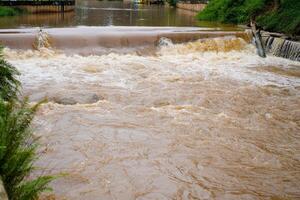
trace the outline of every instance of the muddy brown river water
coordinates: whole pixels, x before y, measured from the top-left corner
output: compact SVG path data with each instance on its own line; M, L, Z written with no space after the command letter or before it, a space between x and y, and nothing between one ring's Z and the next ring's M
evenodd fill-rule
M113 52L106 54L91 55L67 54L42 47L40 51L5 49L5 57L22 72L23 94L29 96L33 102L47 96L50 101L41 107L33 123L36 136L41 136L40 159L35 163L39 167L36 174L53 174L64 173L65 175L51 183L55 193L45 198L52 199L87 200L122 200L206 199L227 200L236 199L300 199L300 63L270 56L265 59L257 57L254 47L237 37L211 39L175 44L166 39L150 54Z

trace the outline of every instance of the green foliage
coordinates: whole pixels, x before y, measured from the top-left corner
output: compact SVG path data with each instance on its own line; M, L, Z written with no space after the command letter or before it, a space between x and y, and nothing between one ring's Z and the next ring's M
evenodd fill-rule
M0 17L5 16L13 16L21 14L23 11L21 9L15 8L10 7L0 6Z
M282 31L286 33L296 34L300 35L300 1L298 0L282 0L281 2L281 6L276 10L272 10L268 12L263 15L261 15L257 18L258 24L267 30L280 32Z
M5 61L1 53L0 62L0 73L1 71L0 77L1 85L0 89L1 93L0 100L0 175L8 196L10 200L33 200L38 199L38 195L42 192L49 189L46 185L54 178L51 176L42 176L35 179L28 179L28 177L34 169L33 163L37 158L36 154L37 144L37 139L33 137L30 125L32 121L39 104L32 107L29 106L26 99L23 101L18 100L17 95L17 91L19 90L20 82L14 77L20 73L15 68Z
M178 0L167 0L167 1L169 4L170 5L175 7Z
M19 74L19 73L15 67L14 67L4 59L2 51L3 49L4 48L0 47L0 98L4 99L5 100L9 100L16 97L20 83L17 79L17 77Z
M268 0L212 0L204 10L198 14L198 18L202 20L207 20L223 22L232 23L241 23L245 22L250 19L253 15L261 11L264 7Z
M236 23L234 24L248 23L252 18L256 18L259 25L263 27L267 30L289 33L299 33L300 19L300 0L211 0L205 9L201 12L197 16L199 20L213 21L217 21L225 23Z
M33 169L33 162L36 158L36 154L35 154L37 146L36 141L33 137L32 133L29 128L35 112L37 108L37 105L33 107L29 107L25 101L22 103L17 103L13 101L9 102L0 99L0 146L2 147L0 150L0 173L6 190L10 200L26 200L37 199L39 193L47 189L47 184L54 178L50 176L38 177L36 180L26 181L25 180Z

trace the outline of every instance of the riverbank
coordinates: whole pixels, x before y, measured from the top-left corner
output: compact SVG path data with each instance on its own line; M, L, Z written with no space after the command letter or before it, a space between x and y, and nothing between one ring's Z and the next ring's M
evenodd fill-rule
M4 7L3 13L5 14L9 14L8 10L9 11L18 10L23 10L27 12L28 13L40 13L67 12L74 11L75 7L75 0L69 0L57 1L53 0L41 1L27 0L29 1L0 1L0 6ZM4 15L2 16L6 16L8 15Z
M0 6L0 17L9 16L14 16L19 15L25 12L23 9L17 8L8 7L4 6Z
M187 10L195 12L199 12L203 10L206 6L206 4L201 3L197 4L193 4L187 3L179 2L177 3L176 4L176 8Z
M249 24L251 20L255 20L258 26L262 29L268 31L288 34L289 35L300 35L300 1L296 0L275 1L268 4L264 1L260 0L255 4L251 1L241 1L235 4L236 0L212 0L203 11L199 12L198 16L197 16L199 20L218 21L224 23L245 24Z
M260 56L265 57L264 49L274 55L299 61L300 57L299 52L300 48L300 44L297 40L300 34L300 1L296 0L274 1L267 2L265 1L259 0L255 3L251 1L243 1L237 2L233 0L211 0L205 9L198 13L197 18L200 20L216 21L224 23L242 24L250 26L251 23L254 34L259 34L260 30L268 31L271 36L264 40L264 44L260 44L260 36L256 37L257 43L259 47ZM279 34L277 33L285 33L283 34Z

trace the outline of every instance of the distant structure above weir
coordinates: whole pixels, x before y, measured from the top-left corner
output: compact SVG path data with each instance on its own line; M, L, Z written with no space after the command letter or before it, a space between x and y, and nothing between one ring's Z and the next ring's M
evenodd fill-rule
M75 7L75 0L26 0L20 0L22 1L16 0L13 1L9 0L3 0L5 1L0 1L0 6L4 6L15 7L26 10L27 12L32 13L42 13L61 12L67 12L74 11Z
M205 8L209 1L207 0L181 0L177 2L176 5L177 8L183 9L195 12L197 12L201 11Z

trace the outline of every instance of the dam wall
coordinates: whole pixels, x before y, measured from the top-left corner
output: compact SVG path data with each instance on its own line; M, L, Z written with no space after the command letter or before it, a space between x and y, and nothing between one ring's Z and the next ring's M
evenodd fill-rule
M249 42L250 41L249 34L243 31L217 31L213 29L194 28L158 27L130 27L132 28L124 27L78 27L76 28L55 28L43 29L43 32L47 33L48 40L52 48L76 52L76 53L85 52L93 52L95 53L99 50L106 50L112 48L124 48L149 47L155 47L161 38L168 38L174 43L180 43L198 40L199 39L222 37L226 36L243 38L245 40ZM36 45L35 45L38 41L39 30L35 29L8 29L4 30L0 30L0 43L12 49L35 49Z

